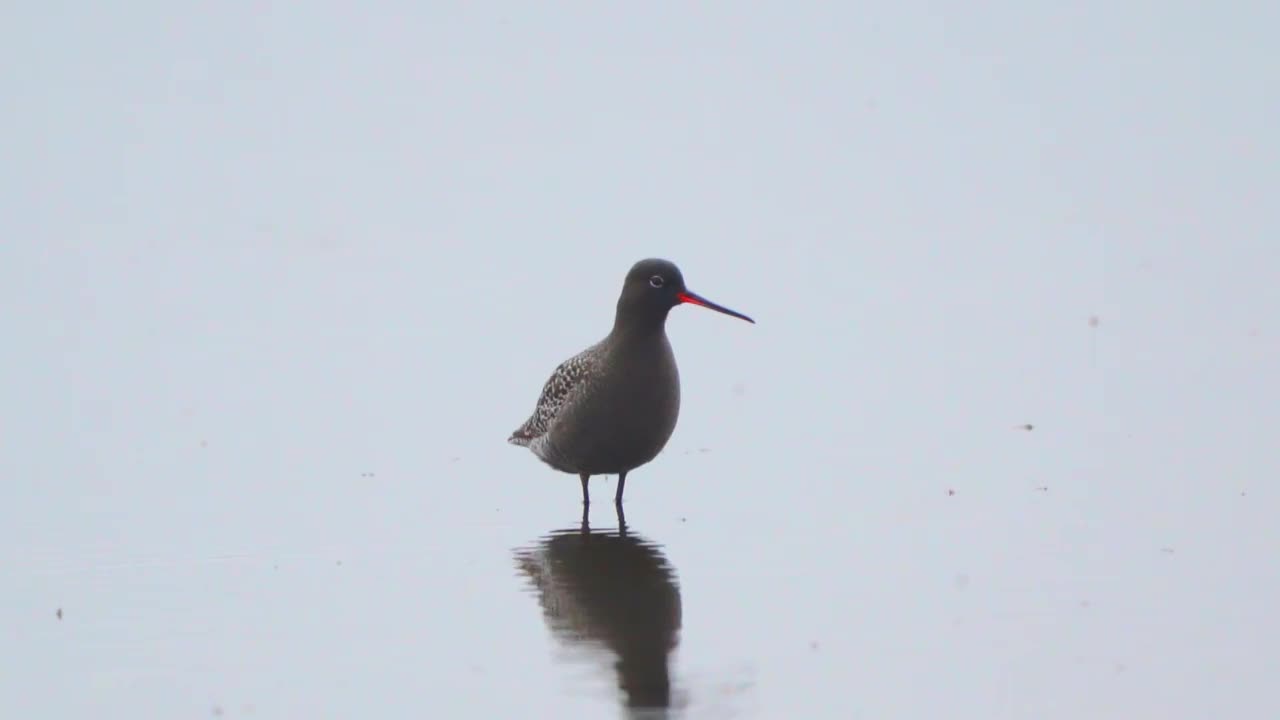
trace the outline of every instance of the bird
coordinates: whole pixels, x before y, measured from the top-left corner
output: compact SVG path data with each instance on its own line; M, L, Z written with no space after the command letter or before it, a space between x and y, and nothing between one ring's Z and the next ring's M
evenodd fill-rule
M670 260L651 258L637 261L626 274L617 303L613 327L604 338L559 364L545 383L531 416L507 438L509 443L529 448L538 459L557 471L580 476L584 506L589 504L588 480L593 475L618 475L614 504L620 509L627 473L653 460L664 448L676 427L680 405L679 370L664 327L670 310L685 303L703 307L755 324L752 318L711 301L688 289L680 269Z

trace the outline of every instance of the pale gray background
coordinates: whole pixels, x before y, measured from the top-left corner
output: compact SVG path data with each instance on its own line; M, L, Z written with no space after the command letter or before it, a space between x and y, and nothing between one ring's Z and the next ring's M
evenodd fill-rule
M696 308L676 309L668 326L684 377L684 414L667 452L628 481L628 521L661 547L679 575L685 619L671 671L689 718L1268 718L1280 716L1278 503L1280 151L1275 3L984 3L498 3L27 3L0 11L0 337L0 634L0 717L610 717L620 712L610 659L566 662L511 554L578 517L578 484L503 441L526 416L551 368L607 331L622 275L634 260L657 254L679 262L693 290L756 317L755 327ZM613 523L611 503L599 502L592 519Z

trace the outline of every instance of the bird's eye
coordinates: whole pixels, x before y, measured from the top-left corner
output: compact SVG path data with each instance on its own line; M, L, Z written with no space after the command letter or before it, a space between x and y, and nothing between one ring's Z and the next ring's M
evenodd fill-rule
M653 275L649 280L649 284L654 288L660 288L664 286L664 280L662 276L658 275Z

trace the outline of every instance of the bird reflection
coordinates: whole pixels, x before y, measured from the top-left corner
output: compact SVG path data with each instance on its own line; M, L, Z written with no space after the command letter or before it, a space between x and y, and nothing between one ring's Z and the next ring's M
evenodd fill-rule
M617 657L613 664L626 707L634 712L644 709L663 709L671 707L671 684L667 657L677 645L681 622L681 599L674 571L657 545L628 531L625 518L619 506L617 530L591 530L586 508L579 526L551 532L534 545L516 551L517 566L529 578L543 608L544 619L555 637L566 646L608 650Z

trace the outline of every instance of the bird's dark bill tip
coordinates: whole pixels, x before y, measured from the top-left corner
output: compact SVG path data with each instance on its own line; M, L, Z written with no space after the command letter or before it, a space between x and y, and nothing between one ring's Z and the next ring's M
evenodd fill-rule
M744 320L755 325L755 320L746 315L730 309L708 300L690 291L683 291L678 296L680 302L708 308L724 314Z

